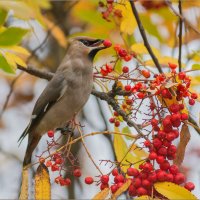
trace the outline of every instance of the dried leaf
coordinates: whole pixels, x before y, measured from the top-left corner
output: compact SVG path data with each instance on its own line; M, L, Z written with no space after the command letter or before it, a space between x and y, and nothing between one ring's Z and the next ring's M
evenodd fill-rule
M105 189L96 194L92 199L95 200L103 199L102 200L106 198L108 196L110 189L109 188L105 188Z
M116 192L112 195L111 199L115 199L128 189L131 183L131 181L129 178Z
M154 184L154 187L156 190L158 192L168 199L171 200L179 199L180 200L197 200L197 198L189 191L183 187L173 183L169 182L159 182Z
M43 164L40 164L38 168L37 169L35 179L35 198L36 200L47 199L51 199L51 190L49 174L47 167Z
M28 169L23 169L22 174L22 182L20 194L19 199L21 200L28 199Z
M182 127L180 134L180 140L177 150L176 159L175 157L174 164L175 164L179 166L180 166L184 159L185 151L187 145L189 141L191 136L189 130L188 126L184 124Z

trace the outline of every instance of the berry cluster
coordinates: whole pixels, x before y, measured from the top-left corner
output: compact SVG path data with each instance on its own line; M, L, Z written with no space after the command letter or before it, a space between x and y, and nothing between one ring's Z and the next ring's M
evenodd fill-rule
M112 16L114 16L120 18L122 17L122 13L121 10L114 8L114 0L106 0L106 4L105 4L101 1L99 1L99 7L103 10L101 11L102 15L103 19L104 19L109 22L110 22L110 19L108 19Z

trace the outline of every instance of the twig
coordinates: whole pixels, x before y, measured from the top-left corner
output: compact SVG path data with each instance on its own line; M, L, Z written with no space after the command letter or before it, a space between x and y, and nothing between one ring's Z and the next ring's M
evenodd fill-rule
M144 42L144 44L148 51L156 67L160 73L163 73L162 69L158 61L158 60L154 54L152 50L150 45L149 44L145 31L140 19L139 15L135 6L135 4L133 0L130 0L130 2L132 10L133 13L137 22L138 26L139 29Z
M9 100L14 89L15 84L19 78L20 78L23 73L22 71L12 82L10 86L10 89L5 101L2 109L0 113L0 118L1 118L3 114L7 107Z
M84 147L88 156L96 168L100 173L102 176L103 174L100 169L97 165L89 152L89 150L87 148L83 138L83 134L81 129L80 126L78 126L78 130L81 136L81 140Z
M183 21L194 31L198 34L200 34L200 31L195 27L183 16L178 13L174 8L171 3L171 1L167 0L165 1L166 3L176 16L178 17Z
M182 68L181 57L182 59L182 33L183 21L180 17L179 20L179 36L178 34L179 40L179 54L178 58L179 68L179 72L181 72ZM179 9L179 12L182 17L182 5L181 0L179 0L179 7L178 5Z

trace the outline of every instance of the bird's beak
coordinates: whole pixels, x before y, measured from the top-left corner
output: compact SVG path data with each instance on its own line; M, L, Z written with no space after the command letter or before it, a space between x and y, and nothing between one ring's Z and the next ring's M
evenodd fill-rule
M96 40L92 43L93 44L89 46L96 48L95 49L101 50L106 48L108 48L103 45L104 40L100 39L98 39Z

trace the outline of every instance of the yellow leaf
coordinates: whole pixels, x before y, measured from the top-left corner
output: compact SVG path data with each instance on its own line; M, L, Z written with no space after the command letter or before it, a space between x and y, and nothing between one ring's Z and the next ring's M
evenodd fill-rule
M57 40L60 45L61 46L65 48L66 48L67 44L67 41L64 33L59 26L55 25L54 23L50 21L46 18L44 17L43 19L49 30L51 30L51 33L53 37Z
M43 164L40 164L38 168L37 169L35 179L35 198L36 200L47 199L51 199L51 190L49 174L47 167Z
M111 198L114 199L115 199L128 189L132 181L129 179L113 194Z
M123 1L120 1L115 7L115 9L117 9L121 10L122 14L121 22L120 26L120 30L124 33L126 33L130 35L133 34L134 31L137 26L137 24L133 15L130 3L128 0ZM121 4L119 3L121 2Z
M151 196L144 195L139 197L138 197L135 199L133 200L159 200L161 199L153 198L149 197Z
M105 189L96 194L92 199L94 200L98 200L102 199L102 200L106 198L108 196L110 189L109 188L105 188Z
M143 45L145 44L139 43L135 43L137 44L133 44L131 47L131 50L137 53L138 54L149 54L149 53L145 46ZM159 50L153 47L151 47L156 57L161 57Z
M22 182L20 194L19 199L21 200L28 199L28 169L23 169L22 174Z
M13 47L9 47L9 50L13 51L17 53L23 54L29 56L30 54L28 50L20 46L11 46Z
M5 52L3 55L11 67L12 66L15 70L17 68L16 63L13 57L13 54L9 53L10 52Z
M197 198L189 191L183 187L180 186L170 182L157 182L159 183L155 183L154 186L157 192L158 192L163 195L163 196L168 198L170 200L180 199L183 200L197 200Z

